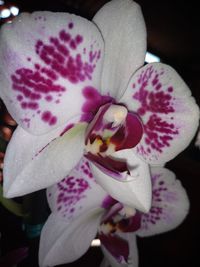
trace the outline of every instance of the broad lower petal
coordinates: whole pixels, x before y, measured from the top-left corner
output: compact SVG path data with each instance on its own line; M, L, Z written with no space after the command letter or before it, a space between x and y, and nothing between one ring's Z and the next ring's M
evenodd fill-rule
M131 76L139 67L143 65L146 51L146 31L144 22L140 7L134 2L130 0L117 0L108 2L95 16L93 20L99 28L105 41L105 57L103 69L102 83L101 87L104 94L110 94L111 96L119 98L124 91Z
M97 209L84 214L80 216L75 219L68 222L61 217L59 213L52 213L48 219L42 230L40 242L39 255L39 262L41 267L48 267L71 262L76 260L84 254L88 249L93 239L96 235L101 216L101 211Z
M126 105L128 109L137 113L140 117L144 126L144 133L141 141L134 150L149 163L159 165L170 160L187 147L194 136L199 122L199 110L189 89L174 69L166 65L158 63L148 64L133 75L125 93L120 101Z
M127 246L128 244L129 252L127 262L128 263L119 263L119 262L115 256L102 244L101 248L105 257L102 262L100 267L137 267L138 265L138 251L136 242L136 238L135 234L126 233L122 233L119 238L121 238L122 242L126 242ZM116 243L114 242L111 249L113 250L115 249L115 245ZM116 247L116 253L119 249L119 247ZM124 251L124 246L123 249ZM119 253L120 255L120 250Z
M4 195L7 197L13 197L23 195L49 186L64 178L78 162L82 156L84 147L84 134L86 126L85 124L79 124L60 136L54 136L59 133L56 131L54 135L50 135L37 138L30 135L20 128L19 128L9 144L5 159L4 172L5 183L4 184ZM46 137L50 138L47 141Z
M12 23L3 25L0 34L0 59L1 63L0 68L0 79L1 87L0 96L5 103L10 113L19 125L31 133L38 134L43 134L60 125L82 112L82 108L87 100L87 96L85 96L83 90L89 86L94 88L99 89L103 55L103 41L100 33L97 27L92 22L80 17L66 13L40 12L35 12L31 14L23 13L15 18Z
M47 189L47 196L48 202L52 212L57 212L67 221L72 219L93 209L102 207L102 214L103 212L103 208L102 204L107 195L107 193L96 182L90 169L87 159L83 158L76 166L63 180Z
M179 180L176 180L174 173L164 168L152 168L153 197L152 206L148 214L142 214L141 227L137 234L140 236L149 236L157 234L168 231L177 227L185 218L188 213L189 207L189 201L185 190L182 186Z
M106 170L98 167L91 163L91 168L94 176L97 181L102 187L110 195L115 199L124 204L129 206L140 210L146 212L148 211L151 205L151 182L149 168L147 164L132 153L133 152L129 149L123 150L117 152L113 154L113 158L120 159L127 162L130 171L130 175L126 174L126 180L124 179L121 181L113 178L111 172L106 172Z

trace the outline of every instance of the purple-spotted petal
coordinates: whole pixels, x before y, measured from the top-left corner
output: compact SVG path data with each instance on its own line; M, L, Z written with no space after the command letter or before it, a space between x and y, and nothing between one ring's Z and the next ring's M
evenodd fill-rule
M96 235L101 218L104 212L104 208L102 206L103 200L106 198L107 194L96 182L91 172L88 162L84 157L81 160L65 179L47 189L47 196L50 208L53 212L44 227L42 232L40 244L40 260L41 266L52 266L73 261L77 259L83 255L89 247L92 240Z
M187 86L176 72L170 67L166 65L158 63L148 64L137 72L133 76L125 93L120 101L125 104L126 104L129 110L136 112L140 117L143 123L144 131L142 140L134 150L143 158L151 164L161 164L170 160L187 147L194 135L197 129L199 118L199 110Z
M135 72L139 67L143 65L146 51L146 30L142 14L139 6L134 2L130 0L117 0L108 2L95 16L93 20L99 28L105 41L105 57L103 69L102 84L101 86L103 94L107 94L118 98L122 95L133 72Z
M58 212L66 221L76 217L83 213L98 207L101 208L104 199L106 198L107 194L96 182L90 169L88 161L84 158L83 157L79 163L76 166L63 180L47 189L47 196L48 202L52 212ZM102 211L103 214L103 208Z
M125 233L118 235L118 238L121 238L126 245L125 247L128 246L128 252L129 250L128 258L127 262L123 264L124 263L119 263L119 262L110 250L104 246L104 242L101 247L104 255L105 257L102 262L100 267L137 267L138 265L138 251L136 242L136 238L135 234ZM115 247L116 249L116 253L119 252L119 254L123 252L125 248L123 247L121 251L115 246L115 242L112 242L111 245L112 250L114 250Z
M151 203L151 182L149 169L148 165L133 154L131 150L127 149L128 150L122 150L117 152L113 154L113 159L115 155L115 157L118 161L120 159L127 162L130 174L125 173L126 179L123 178L120 182L120 175L116 178L116 174L109 170L95 166L95 164L91 164L91 168L94 176L97 181L104 189L110 195L115 199L124 204L129 206L140 210L146 212L149 210Z
M142 214L141 227L137 234L140 236L149 236L157 234L168 231L178 226L185 218L188 213L189 207L189 201L185 190L182 186L179 180L176 180L174 173L164 168L154 167L156 168L152 168L153 195L152 206L148 214Z
M53 266L57 265L71 262L76 260L84 254L88 249L93 239L96 235L101 216L102 211L98 209L94 209L72 220L67 223L63 218L60 213L52 213L48 219L42 230L40 242L39 255L39 261L41 267Z
M80 17L66 13L40 12L35 12L31 14L23 13L13 20L12 24L5 24L2 28L0 34L0 59L1 63L0 68L0 76L1 88L0 95L12 116L13 116L20 126L32 133L37 134L42 134L66 122L70 119L82 112L82 108L87 100L83 92L84 88L89 87L99 88L102 65L103 47L103 41L100 33L96 26L92 22Z
M79 124L57 138L55 135L46 135L42 137L34 137L26 133L22 128L17 128L19 129L14 136L8 148L8 151L5 158L4 175L5 179L4 188L4 193L6 197L13 197L23 195L49 186L64 178L75 166L82 156L84 148L84 133L86 128L86 124ZM17 144L18 138L19 135L22 142ZM18 154L13 152L16 146ZM28 148L32 152L27 152ZM14 164L13 171L12 169L13 163ZM23 153L23 146L25 150ZM53 136L55 139L51 139ZM49 139L49 143L47 143Z

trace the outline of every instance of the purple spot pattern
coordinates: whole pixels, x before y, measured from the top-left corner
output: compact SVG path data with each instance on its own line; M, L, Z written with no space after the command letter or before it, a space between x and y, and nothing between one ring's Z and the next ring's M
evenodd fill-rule
M140 88L133 94L133 98L139 102L140 106L137 111L138 115L142 118L147 112L151 113L146 123L144 123L144 130L145 142L147 149L142 146L138 146L138 152L144 154L148 155L153 150L161 153L165 147L169 147L172 140L173 140L174 136L178 135L179 133L173 121L174 120L173 116L169 117L170 122L164 121L161 115L166 115L174 113L175 111L173 103L174 102L174 98L172 94L174 90L172 86L170 86L166 89L162 84L160 79L164 73L163 69L159 71L154 69L152 65L143 70L139 76L137 82ZM135 82L132 87L134 92L136 86Z
M90 185L91 179L93 182L93 176L90 169L88 161L87 161L83 159L75 168L71 175L69 175L62 180L56 185L57 189L56 206L57 211L59 211L63 217L68 217L68 218L72 217L74 212L76 212L82 208L81 200L82 200L87 197L86 195L87 190L91 189ZM49 198L53 197L49 194Z
M33 114L32 117L39 115L42 121L50 125L54 125L57 121L57 117L48 110L41 111L41 102L52 103L59 104L63 94L68 90L63 86L59 85L58 81L59 77L63 78L74 84L92 79L92 75L95 69L97 61L101 58L101 51L93 48L93 44L91 44L90 48L80 48L80 44L84 45L84 39L82 35L78 34L73 37L70 31L74 28L74 24L71 21L66 28L61 30L58 34L58 36L50 36L48 44L38 39L35 44L35 53L42 62L42 64L33 61L30 56L27 56L27 62L32 62L33 68L25 68L25 67L17 69L11 76L12 84L12 89L17 92L16 99L22 109L26 111L31 110ZM28 116L21 120L26 123L29 128L31 117ZM83 59L82 54L84 54L85 59Z
M141 228L144 229L148 230L151 226L151 225L155 225L158 223L162 223L162 220L170 220L170 216L172 215L172 211L169 207L169 213L168 210L168 206L175 205L177 200L177 196L175 192L170 191L169 187L162 178L162 174L157 174L153 176L152 177L153 190L152 193L153 198L152 201L152 206L149 212L150 213L144 214L143 212L142 217L142 224Z

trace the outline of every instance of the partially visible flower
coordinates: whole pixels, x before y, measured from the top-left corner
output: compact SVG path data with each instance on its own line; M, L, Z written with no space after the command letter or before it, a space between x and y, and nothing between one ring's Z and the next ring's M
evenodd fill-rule
M119 202L109 196L96 182L92 174L87 160L82 160L68 176L60 182L47 190L47 195L50 207L52 211L42 231L40 243L40 266L44 267L57 265L74 261L83 255L88 249L92 240L97 234L101 241L102 249L106 257L102 266L107 266L107 261L112 266L118 267L123 266L137 267L138 263L136 236L146 237L168 231L178 226L183 220L188 212L189 206L189 202L185 191L173 173L167 169L159 167L155 167L151 169L153 192L152 206L148 213L143 213Z
M9 24L3 26L0 35L0 85L0 94L10 113L19 125L9 144L5 157L4 172L4 192L7 197L14 197L47 187L63 179L76 165L83 156L87 157L90 161L93 174L100 185L113 197L125 204L144 211L149 210L151 199L151 187L149 170L147 163L156 164L162 164L174 157L187 146L193 137L197 128L199 117L199 110L187 86L172 68L164 64L149 64L143 67L146 50L146 32L143 18L139 6L131 0L113 0L104 6L95 16L92 22L80 17L65 13L37 12L30 14L21 14Z

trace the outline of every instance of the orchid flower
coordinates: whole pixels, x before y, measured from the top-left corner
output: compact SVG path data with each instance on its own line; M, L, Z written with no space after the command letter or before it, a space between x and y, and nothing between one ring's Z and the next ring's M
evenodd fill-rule
M172 67L159 63L148 64L143 67L146 50L146 30L140 7L134 2L130 0L113 0L101 8L91 21L68 13L36 12L32 14L24 13L15 18L12 23L3 25L0 34L0 82L1 86L0 95L12 116L17 122L18 126L8 146L5 158L4 169L4 193L6 197L13 197L26 194L47 187L60 181L69 174L83 157L89 159L93 175L97 181L112 197L125 204L143 211L148 211L151 203L151 184L148 164L159 165L170 160L187 147L196 132L199 116L199 110L187 86Z
M53 266L74 261L80 257L87 251L90 246L91 242L96 235L100 238L102 247L106 260L103 261L102 266L107 266L108 262L113 267L129 266L134 267L138 266L138 260L136 240L136 236L145 237L165 232L174 228L180 224L188 213L189 205L189 201L185 191L173 173L167 169L162 167L155 167L151 168L151 176L153 191L152 205L149 213L144 213L121 203L111 197L97 184L95 179L92 174L88 160L83 159L66 178L51 187L47 191L47 198L52 212L42 230L39 255L40 259L40 267Z

